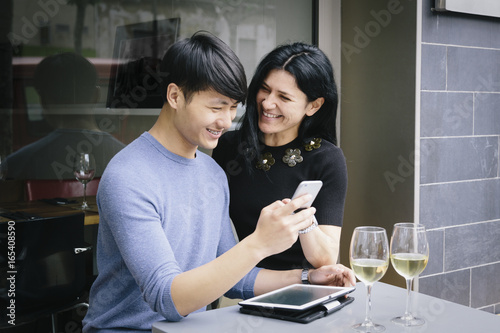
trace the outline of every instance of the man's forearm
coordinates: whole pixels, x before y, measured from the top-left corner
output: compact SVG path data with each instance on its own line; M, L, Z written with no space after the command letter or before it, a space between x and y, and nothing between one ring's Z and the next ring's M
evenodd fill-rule
M265 257L253 244L251 238L243 240L228 251L214 260L206 264L191 270L182 273L175 277L172 283L171 290L172 299L179 314L184 316L209 304L225 293L232 287L238 283L257 263Z
M255 282L254 291L255 295L260 295L267 292L293 284L297 283L301 283L301 274L303 270L299 269L280 271L262 269L259 273Z

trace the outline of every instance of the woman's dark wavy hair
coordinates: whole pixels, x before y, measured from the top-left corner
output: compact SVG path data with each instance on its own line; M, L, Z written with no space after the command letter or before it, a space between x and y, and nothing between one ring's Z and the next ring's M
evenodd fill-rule
M239 59L229 46L215 36L205 31L200 31L195 33L192 37L174 43L167 51L164 56L160 65L160 75L162 78L162 94L165 103L167 87L170 83L174 83L181 88L188 103L194 93L210 89L212 89L221 94L237 101L244 103L247 91L247 83L244 69Z
M314 137L319 137L336 144L336 121L338 101L338 94L332 66L326 55L316 46L298 42L279 46L263 58L256 70L248 89L247 104L246 111L241 121L240 128L240 147L246 146L246 159L248 163L259 154L254 153L260 151L257 104L256 96L264 81L272 69L285 70L294 77L299 88L307 97L309 101L313 101L320 97L324 97L324 105L312 116L306 116L299 127L298 137L305 142Z

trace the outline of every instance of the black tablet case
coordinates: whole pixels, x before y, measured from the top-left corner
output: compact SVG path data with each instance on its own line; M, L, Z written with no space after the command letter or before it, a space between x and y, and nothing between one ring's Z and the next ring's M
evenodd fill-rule
M339 310L348 304L354 301L354 297L341 297L330 302L325 303L303 310L298 311L296 310L279 309L244 305L240 307L240 312L246 314L254 315L284 320L301 323L308 323L320 318L324 317ZM335 305L336 300L341 304Z

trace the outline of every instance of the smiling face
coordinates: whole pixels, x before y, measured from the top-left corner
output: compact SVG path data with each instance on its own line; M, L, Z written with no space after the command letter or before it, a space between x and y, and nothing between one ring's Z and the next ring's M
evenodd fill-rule
M297 86L295 78L287 71L274 69L268 75L264 80L257 94L256 99L258 107L259 118L259 128L263 135L265 144L269 146L279 146L287 144L297 137L300 125L305 116L312 116L322 105L322 97L310 103L305 95Z
M206 90L193 93L189 100L186 100L183 91L175 83L168 84L166 96L167 101L164 105L156 122L149 132L154 137L168 150L180 156L188 158L195 158L197 148L200 146L207 149L211 149L215 148L224 129L228 129L236 115L238 102L213 90Z
M174 123L180 136L181 140L186 147L191 147L195 149L199 146L207 149L211 149L215 148L224 129L228 129L236 115L237 107L238 103L234 100L212 90L208 90L194 93L190 100L186 101L183 94L181 93L178 100L177 114Z

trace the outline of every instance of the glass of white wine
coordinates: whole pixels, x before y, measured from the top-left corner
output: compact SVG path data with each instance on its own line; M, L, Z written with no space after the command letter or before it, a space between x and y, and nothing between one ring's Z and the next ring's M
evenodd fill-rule
M75 157L74 166L74 175L77 180L83 184L83 189L84 195L83 202L81 206L81 210L86 210L90 208L87 202L86 197L86 191L87 183L91 181L94 177L95 173L95 160L92 154L84 153L77 153Z
M385 326L373 322L371 318L371 290L374 283L382 278L388 269L389 261L389 246L387 234L385 229L380 227L363 226L355 228L351 239L350 248L350 264L353 271L357 278L364 283L367 289L366 312L365 320L361 323L352 326L353 329L363 332L381 332L385 330Z
M429 255L429 250L425 227L423 225L411 223L396 223L394 227L390 245L391 258L391 262L397 273L406 279L407 293L407 301L405 314L401 316L391 319L394 323L406 326L420 326L424 324L425 320L421 318L414 317L411 312L411 292L413 279L419 275L425 268L427 264Z

